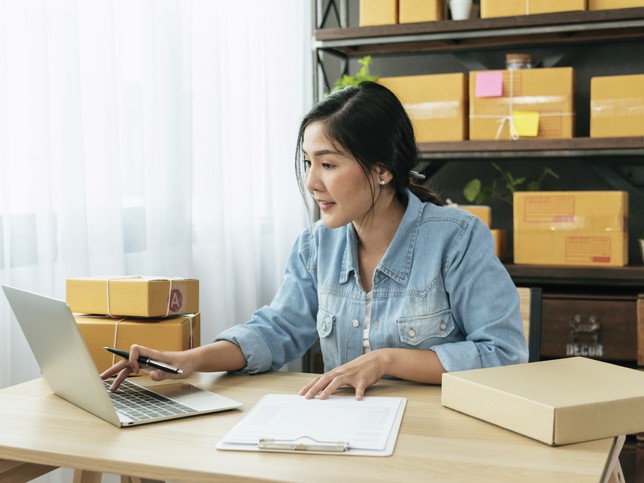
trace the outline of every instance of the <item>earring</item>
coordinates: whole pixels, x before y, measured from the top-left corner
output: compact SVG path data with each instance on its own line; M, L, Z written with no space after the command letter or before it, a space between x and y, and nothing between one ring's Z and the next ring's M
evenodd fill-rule
M385 181L381 179L379 182L379 184L382 188L385 184Z

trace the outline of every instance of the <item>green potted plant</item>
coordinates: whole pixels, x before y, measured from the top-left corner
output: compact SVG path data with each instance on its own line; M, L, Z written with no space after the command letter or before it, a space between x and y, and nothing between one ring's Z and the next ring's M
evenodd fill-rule
M547 176L559 179L559 175L551 169L547 167L544 168L540 176L536 179L530 179L526 177L515 177L510 171L504 170L501 166L494 162L490 163L498 173L490 186L484 187L480 179L476 178L469 181L465 186L463 190L463 195L468 202L476 204L483 204L492 199L498 199L508 204L512 205L513 195L514 191L540 191L544 181Z
M376 82L380 77L370 74L370 65L373 59L369 55L357 60L361 67L354 77L353 76L346 74L339 78L335 84L331 92L334 92L350 86L355 87L360 83L366 81L371 81Z

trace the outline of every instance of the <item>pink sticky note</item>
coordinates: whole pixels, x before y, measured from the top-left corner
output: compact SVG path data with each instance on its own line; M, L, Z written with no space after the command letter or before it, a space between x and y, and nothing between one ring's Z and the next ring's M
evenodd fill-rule
M501 97L503 93L503 75L502 71L492 71L488 72L480 72L476 74L476 82L475 97Z

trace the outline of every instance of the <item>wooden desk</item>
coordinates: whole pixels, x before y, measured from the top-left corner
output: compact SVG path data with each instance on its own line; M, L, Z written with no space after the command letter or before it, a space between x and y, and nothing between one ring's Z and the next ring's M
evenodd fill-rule
M89 471L96 479L97 472L113 473L160 480L186 481L241 480L265 480L297 482L344 481L350 478L377 482L406 481L546 482L550 481L601 482L614 442L614 438L555 448L442 407L439 387L393 381L383 381L369 390L367 396L405 396L408 401L394 455L390 457L371 457L218 451L215 445L265 393L294 393L310 379L311 374L273 373L258 376L242 376L223 374L201 374L191 377L192 382L244 403L245 409L129 428L119 429L53 395L44 381L40 379L0 390L0 470L16 462L27 462L47 466L33 468L68 467Z

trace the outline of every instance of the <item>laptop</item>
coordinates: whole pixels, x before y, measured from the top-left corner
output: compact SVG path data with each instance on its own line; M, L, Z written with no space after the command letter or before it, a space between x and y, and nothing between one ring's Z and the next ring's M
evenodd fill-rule
M108 389L110 382L101 380L96 367L69 307L63 301L4 285L2 289L19 323L46 381L54 394L118 427L125 427L201 414L217 412L242 407L240 402L201 389L193 385L178 381L147 387L134 383L129 377L116 393L111 393Z

